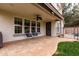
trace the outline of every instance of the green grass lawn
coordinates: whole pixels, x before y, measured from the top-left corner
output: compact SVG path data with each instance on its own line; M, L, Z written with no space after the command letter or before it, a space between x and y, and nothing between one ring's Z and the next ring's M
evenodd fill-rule
M53 56L79 56L79 42L73 41L75 42L60 42L58 45L58 46L57 50Z

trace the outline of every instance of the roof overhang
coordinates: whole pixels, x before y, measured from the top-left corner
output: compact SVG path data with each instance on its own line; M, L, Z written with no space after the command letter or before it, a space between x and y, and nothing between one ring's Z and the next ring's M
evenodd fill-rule
M40 5L47 9L47 11L48 9L51 14L53 12L58 18L63 20L64 18L58 11L51 3L39 3L39 5Z

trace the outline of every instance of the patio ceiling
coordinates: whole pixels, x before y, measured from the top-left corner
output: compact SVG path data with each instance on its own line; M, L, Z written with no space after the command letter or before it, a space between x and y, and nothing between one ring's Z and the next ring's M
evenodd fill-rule
M41 17L42 17L44 21L48 21L55 20L57 17L53 15L50 13L48 13L50 12L44 9L44 8L40 6L41 7L37 6L33 5L35 4L28 4L30 3L24 4L25 3L21 4L23 3L16 4L18 3L15 3L11 4L13 3L3 4L4 3L0 4L0 10L6 11L12 13L19 14L26 17L29 16L35 17L35 15L41 15Z

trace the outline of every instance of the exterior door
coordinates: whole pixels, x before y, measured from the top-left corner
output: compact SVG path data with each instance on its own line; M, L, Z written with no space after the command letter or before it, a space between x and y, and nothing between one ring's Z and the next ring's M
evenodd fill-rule
M51 36L51 22L46 22L46 36Z

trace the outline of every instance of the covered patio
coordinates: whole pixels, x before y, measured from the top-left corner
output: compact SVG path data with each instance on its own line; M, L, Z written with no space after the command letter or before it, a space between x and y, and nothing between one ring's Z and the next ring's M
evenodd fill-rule
M20 40L12 42L4 43L4 47L0 49L0 55L5 56L50 56L54 54L57 48L57 44L62 41L76 41L74 39L60 38L56 37L52 37L48 36L47 38L47 36L43 36L43 37L34 38L26 40Z

